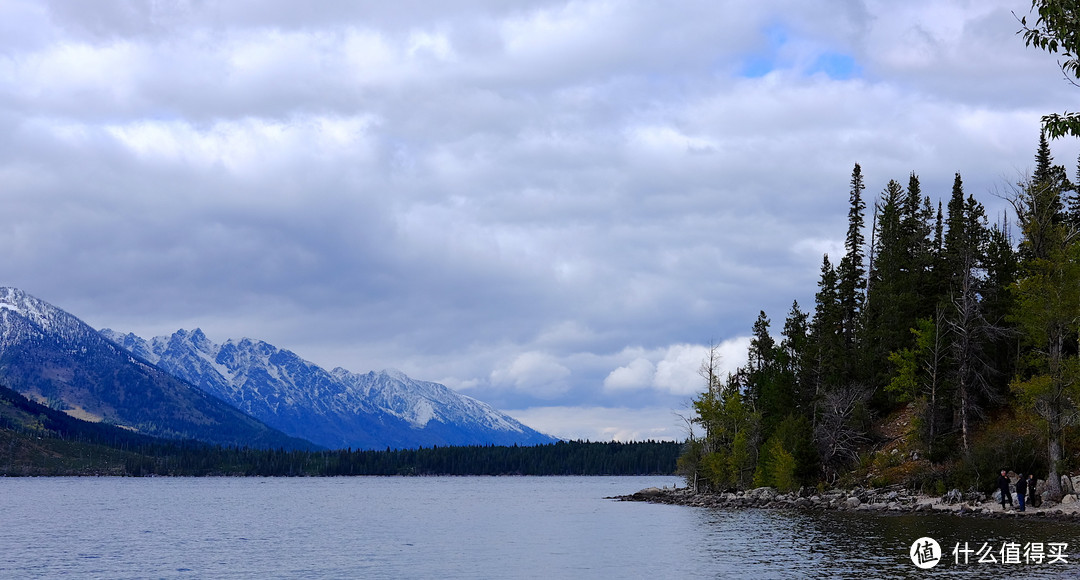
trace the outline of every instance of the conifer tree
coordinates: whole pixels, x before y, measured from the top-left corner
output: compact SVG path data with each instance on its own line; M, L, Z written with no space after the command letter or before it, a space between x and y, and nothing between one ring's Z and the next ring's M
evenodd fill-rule
M786 319L782 333L783 339L780 346L780 353L784 372L792 386L793 399L795 412L807 417L812 417L812 410L814 390L804 370L809 350L810 331L807 313L802 312L797 301L794 301Z
M1024 335L1028 350L1022 375L1013 382L1012 389L1023 404L1032 409L1046 421L1048 433L1047 455L1050 466L1049 482L1052 493L1061 494L1060 482L1057 478L1061 465L1064 428L1080 407L1080 359L1077 355L1077 339L1080 323L1080 247L1076 239L1076 231L1065 217L1061 201L1062 189L1069 186L1060 178L1065 169L1050 165L1051 159L1040 141L1035 174L1039 177L1023 184L1011 200L1022 229L1020 273L1015 287L1016 309L1013 320Z
M969 253L968 242L967 220L965 214L965 202L961 176L956 172L951 195L947 206L946 229L943 246L941 265L943 269L940 273L943 287L946 291L959 282L964 268L968 265L965 257Z
M845 255L838 266L837 299L841 315L841 328L845 347L849 354L848 360L855 364L855 349L864 297L865 281L864 250L865 238L863 232L865 203L862 198L865 187L860 165L856 163L853 170L850 184L848 226L845 242Z
M815 398L822 392L838 384L841 379L841 362L844 355L842 327L842 317L838 300L837 271L831 264L828 255L824 255L818 286L818 291L815 295L815 309L811 324L811 337L809 347L810 361L809 380L812 385Z
M876 257L871 267L865 307L865 326L863 346L866 376L872 384L884 384L891 373L887 360L888 353L903 347L910 341L911 316L917 297L907 291L906 282L911 275L909 245L912 236L904 231L904 211L910 201L906 199L902 186L892 179L886 186L877 205L879 218L875 237Z

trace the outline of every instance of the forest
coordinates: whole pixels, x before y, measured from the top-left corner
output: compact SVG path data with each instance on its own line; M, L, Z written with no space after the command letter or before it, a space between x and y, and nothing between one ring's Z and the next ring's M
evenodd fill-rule
M213 445L195 440L169 440L145 435L107 424L83 421L36 402L0 384L0 476L114 475L122 476L318 476L385 475L673 475L682 445L676 442L609 442L565 441L539 446L447 446L413 449L357 450L295 450Z
M721 490L769 486L789 491L804 486L903 485L934 494L952 488L989 490L999 470L1006 469L1047 478L1054 494L1061 494L1059 476L1080 467L1080 341L1080 170L1071 181L1066 167L1054 163L1045 135L1038 141L1033 172L999 194L1013 214L999 223L990 223L983 204L965 193L961 175L956 173L949 198L936 202L922 192L918 175L910 173L905 184L891 179L868 209L862 168L855 163L849 186L849 208L843 256L836 262L824 256L813 304L808 311L794 301L776 337L765 311L754 321L746 366L720 377L716 347L701 367L705 390L693 402L694 433L679 460L679 471L700 489Z

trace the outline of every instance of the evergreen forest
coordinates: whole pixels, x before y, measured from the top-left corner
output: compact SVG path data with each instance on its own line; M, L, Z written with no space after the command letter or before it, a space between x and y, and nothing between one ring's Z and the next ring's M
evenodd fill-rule
M193 440L179 441L148 436L103 423L86 422L31 400L10 389L0 386L0 476L110 475L127 476L333 476L360 475L673 475L682 444L674 442L605 442L567 441L535 446L449 446L413 449L351 450L264 449L215 445Z
M700 369L707 388L693 401L693 433L679 461L680 472L699 488L713 491L768 486L790 491L803 486L903 485L934 494L953 488L990 491L1001 468L1048 479L1052 493L1061 494L1059 475L1080 468L1080 191L1080 170L1072 181L1065 166L1055 164L1045 135L1038 142L1033 173L998 194L1012 211L1001 223L989 223L983 203L965 192L961 175L956 173L948 200L936 201L922 191L917 174L889 182L875 199L868 200L862 168L856 163L851 174L843 257L824 256L813 304L806 309L795 301L778 329L763 311L753 324L746 366L721 377L716 347Z

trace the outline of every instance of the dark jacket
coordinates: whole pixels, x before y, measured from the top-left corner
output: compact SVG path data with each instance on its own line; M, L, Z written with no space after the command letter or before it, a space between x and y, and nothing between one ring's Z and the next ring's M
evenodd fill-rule
M999 488L1004 495L1009 493L1010 481L1008 477L999 475L997 483Z
M1015 488L1017 494L1027 494L1027 481L1024 477L1020 477L1017 482Z

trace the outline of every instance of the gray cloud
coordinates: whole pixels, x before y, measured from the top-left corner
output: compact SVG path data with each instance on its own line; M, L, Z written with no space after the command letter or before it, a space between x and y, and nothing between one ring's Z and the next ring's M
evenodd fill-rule
M152 335L200 325L215 339L260 337L321 364L361 371L392 366L534 417L612 418L619 408L632 423L684 405L696 386L694 351L747 334L759 309L767 310L777 333L793 299L810 310L822 253L838 249L846 221L848 180L853 163L861 162L871 194L915 171L932 197L947 196L955 171L994 214L1004 206L989 194L1031 166L1041 113L1067 108L1076 95L1048 55L1024 47L1008 2L834 2L828 11L802 2L537 2L357 3L233 2L12 2L0 6L0 245L4 248L3 279L102 326ZM1054 143L1057 161L1072 165L1077 145ZM850 66L850 74L830 73L822 58Z

